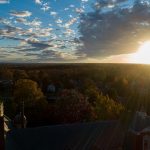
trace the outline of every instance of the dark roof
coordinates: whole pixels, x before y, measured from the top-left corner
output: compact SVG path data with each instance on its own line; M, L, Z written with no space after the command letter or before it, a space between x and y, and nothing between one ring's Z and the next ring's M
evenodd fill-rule
M143 130L145 128L150 127L150 116L149 116L144 112L139 112L137 111L134 116L133 121L131 125L131 130L136 131L134 132L139 132Z
M6 140L6 150L99 150L117 150L121 145L123 141L120 137L121 131L120 133L120 128L117 121L103 121L105 122L87 123L82 123L65 125L61 125L42 127L35 128L17 129L8 132Z

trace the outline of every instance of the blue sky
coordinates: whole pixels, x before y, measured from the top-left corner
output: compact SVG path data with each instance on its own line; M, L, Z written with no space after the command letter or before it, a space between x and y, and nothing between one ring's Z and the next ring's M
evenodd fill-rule
M143 27L139 27L135 23L147 22L149 23L148 17L144 17L133 21L131 20L134 16L139 6L145 8L145 11L149 9L149 0L139 0L138 4L135 0L65 0L28 0L24 1L18 0L0 0L0 62L40 62L102 62L114 60L115 56L121 56L117 61L122 61L122 56L132 53L138 48L138 43L144 41L148 37L143 37L140 41L139 38L140 33L135 33L138 27L142 32ZM133 33L132 36L137 36L137 40L131 40L135 44L130 43L129 46L125 46L128 42L124 29L128 30ZM140 12L136 16L141 16ZM130 26L133 22L135 26ZM124 26L129 26L128 28ZM118 29L119 26L119 33Z

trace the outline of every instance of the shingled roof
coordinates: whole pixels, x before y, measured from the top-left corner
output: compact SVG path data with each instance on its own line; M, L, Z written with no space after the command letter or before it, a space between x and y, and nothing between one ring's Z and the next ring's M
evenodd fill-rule
M8 132L6 140L6 150L59 150L115 150L119 149L122 145L121 131L117 121L103 121L105 122L87 123L82 123L65 125L61 125L42 127L35 128L17 129Z

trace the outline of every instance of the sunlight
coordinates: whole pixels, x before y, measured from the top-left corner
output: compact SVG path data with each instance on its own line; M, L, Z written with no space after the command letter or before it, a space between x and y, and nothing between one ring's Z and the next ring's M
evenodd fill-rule
M145 42L140 46L138 51L130 56L130 61L134 62L132 63L146 64L150 64L150 41L147 41Z

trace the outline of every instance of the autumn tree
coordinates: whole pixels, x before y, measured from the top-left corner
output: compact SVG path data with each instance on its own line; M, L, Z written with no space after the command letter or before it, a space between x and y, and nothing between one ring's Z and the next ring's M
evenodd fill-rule
M47 101L46 101L43 93L36 82L28 79L19 79L21 80L17 80L15 84L14 95L14 101L16 105L17 106L15 107L20 106L21 101L24 101L25 107L25 112L30 123L35 123L43 121L44 112L47 106Z
M12 70L9 69L5 67L4 68L0 68L0 78L3 79L12 80L13 78L13 74Z
M15 101L19 102L19 101L23 100L26 104L34 104L36 102L41 101L39 100L44 99L44 96L41 90L38 86L38 84L34 81L27 79L20 79L16 81L15 86L14 93L14 97Z
M29 77L26 71L24 70L15 70L14 73L14 77L13 75L14 80L24 79L28 79Z
M113 120L115 119L119 119L119 118L121 114L124 110L124 106L120 103L115 101L107 96L105 96L101 93L100 93L95 102L94 110L98 120L102 120L113 119Z
M80 93L78 91L74 90L63 90L60 95L61 95L59 100L57 101L56 105L57 115L59 118L61 122L80 122L85 120L89 120L91 118L92 114L92 110L90 105L86 98Z

